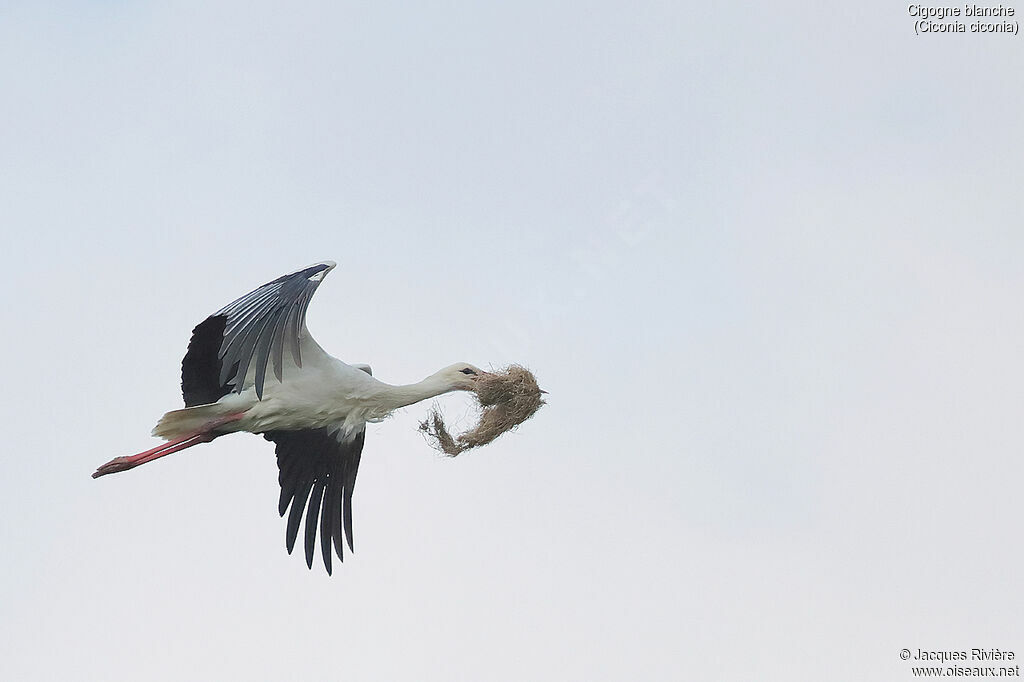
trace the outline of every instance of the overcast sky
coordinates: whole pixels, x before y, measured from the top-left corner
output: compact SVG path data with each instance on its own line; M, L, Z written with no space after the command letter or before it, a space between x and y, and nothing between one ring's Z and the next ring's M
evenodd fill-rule
M0 10L0 221L3 229L5 470L0 480L0 677L6 680L912 680L899 651L1000 648L1024 657L1022 558L1024 407L1022 38L1004 35L916 35L906 6L880 2L746 8L671 0L663 3L113 2L7 3ZM117 476L90 479L97 464L154 446L149 431L162 413L180 406L179 367L192 327L212 311L268 280L325 258L339 262L309 307L308 326L326 350L393 383L416 381L450 363L527 364L550 393L548 405L515 433L453 460L438 456L415 430L429 403L369 427L354 503L356 551L331 577L285 552L272 445L253 435L235 435ZM473 418L467 399L449 395L439 405L463 425Z

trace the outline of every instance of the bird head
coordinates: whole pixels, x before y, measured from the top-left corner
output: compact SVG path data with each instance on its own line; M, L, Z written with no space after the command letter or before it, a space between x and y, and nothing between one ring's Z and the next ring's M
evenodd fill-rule
M487 372L471 364L465 363L456 363L441 370L438 374L442 376L444 380L452 386L452 390L464 390L471 391L475 390L476 382L483 376L487 375Z

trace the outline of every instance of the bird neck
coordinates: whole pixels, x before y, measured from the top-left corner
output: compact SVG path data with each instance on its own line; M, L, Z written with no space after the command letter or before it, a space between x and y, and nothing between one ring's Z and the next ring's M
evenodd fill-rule
M384 384L384 389L381 396L382 401L389 411L401 408L452 391L456 388L447 381L435 374L417 383L402 385L394 385Z

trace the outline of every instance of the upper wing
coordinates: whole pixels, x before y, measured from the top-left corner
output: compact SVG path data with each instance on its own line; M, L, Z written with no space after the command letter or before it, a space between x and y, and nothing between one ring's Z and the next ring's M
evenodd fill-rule
M327 572L331 574L331 548L332 540L339 559L343 560L343 527L350 550L354 551L352 527L352 494L365 437L365 430L359 431L354 438L344 438L341 431L331 433L328 429L313 429L300 431L273 431L263 434L266 439L275 442L281 491L278 513L283 517L290 504L286 535L286 546L289 553L293 550L302 516L305 510L305 555L307 564L311 569L316 539L317 524L319 517L322 558Z
M219 310L195 328L182 367L182 389L186 407L213 402L230 392L242 392L249 368L256 368L253 382L258 398L262 399L266 369L272 358L276 378L281 381L285 346L289 348L295 364L301 368L300 338L306 335L305 316L310 299L325 275L337 265L333 262L325 261L271 281Z

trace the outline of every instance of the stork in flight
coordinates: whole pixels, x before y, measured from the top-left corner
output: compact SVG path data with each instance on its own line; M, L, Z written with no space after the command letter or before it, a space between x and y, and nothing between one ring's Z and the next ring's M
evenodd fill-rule
M93 478L124 471L233 432L254 432L275 443L281 491L278 511L283 518L290 505L286 534L286 548L291 554L305 510L305 557L311 569L319 521L323 565L330 575L332 541L339 560L343 560L343 531L350 550L354 551L352 527L352 493L364 443L366 423L381 420L394 410L455 390L471 391L484 372L471 364L457 362L412 385L391 385L373 378L369 365L345 363L327 354L308 333L305 322L306 309L319 284L337 264L326 260L271 281L222 308L195 327L182 366L182 392L186 408L165 413L152 432L168 442L132 456L116 458L98 468ZM270 367L274 378L266 377Z

